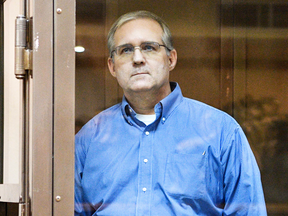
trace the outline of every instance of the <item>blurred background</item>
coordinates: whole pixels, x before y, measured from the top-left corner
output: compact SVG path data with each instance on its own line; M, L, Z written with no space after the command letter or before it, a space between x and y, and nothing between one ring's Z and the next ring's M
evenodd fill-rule
M260 168L268 212L272 216L288 215L288 86L288 0L188 0L179 1L173 0L113 0L77 0L76 31L76 44L80 49L76 54L76 132L92 117L103 110L121 101L122 97L122 91L108 71L107 64L108 53L106 36L112 23L121 15L127 12L138 10L148 10L162 17L169 24L174 40L174 46L178 53L178 62L176 67L171 73L171 80L179 83L184 96L198 100L220 109L233 116L242 126L247 136Z

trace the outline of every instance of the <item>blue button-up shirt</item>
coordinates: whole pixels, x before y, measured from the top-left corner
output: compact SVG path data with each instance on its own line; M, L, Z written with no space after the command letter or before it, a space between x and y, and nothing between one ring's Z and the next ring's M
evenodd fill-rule
M198 215L246 215L261 216L266 215L266 211L259 170L252 152L243 131L233 118L221 111L197 101L183 97L179 86L175 83L171 83L173 91L155 106L156 120L151 124L147 126L136 118L136 114L124 98L121 103L110 108L97 115L84 126L76 136L75 157L75 215L143 216Z

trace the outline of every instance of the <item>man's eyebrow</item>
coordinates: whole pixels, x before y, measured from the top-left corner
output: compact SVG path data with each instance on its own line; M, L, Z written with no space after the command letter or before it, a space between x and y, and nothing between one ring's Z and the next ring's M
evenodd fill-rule
M141 42L141 44L139 44L139 45L147 43L155 43L155 41L145 41ZM115 47L117 47L129 45L134 46L130 43L124 43L126 44L122 44ZM157 41L156 43L158 43Z
M126 44L122 44L115 47L126 46L134 46L130 43L124 43Z

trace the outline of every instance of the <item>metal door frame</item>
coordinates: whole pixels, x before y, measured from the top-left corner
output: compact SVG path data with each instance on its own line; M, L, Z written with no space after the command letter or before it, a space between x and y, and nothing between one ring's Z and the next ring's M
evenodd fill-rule
M33 108L32 121L32 194L31 209L34 215L74 215L74 126L75 122L74 118L75 90L75 55L74 51L75 37L75 0L69 0L39 1L33 0L33 18L34 22L33 27L33 95L32 104Z

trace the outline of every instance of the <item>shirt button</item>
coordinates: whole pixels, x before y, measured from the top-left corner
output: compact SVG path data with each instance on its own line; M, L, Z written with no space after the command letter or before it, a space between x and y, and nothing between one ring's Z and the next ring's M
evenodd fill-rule
M148 159L144 159L144 163L147 163L148 161Z
M164 123L166 121L165 117L163 117L162 120Z
M132 113L132 109L129 109L129 112Z
M147 188L143 187L145 188L142 188L142 191L145 192L147 191Z
M149 131L146 131L145 134L148 135L149 135Z

